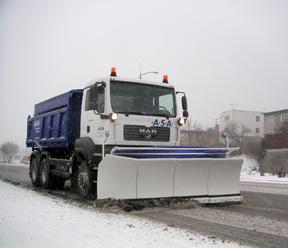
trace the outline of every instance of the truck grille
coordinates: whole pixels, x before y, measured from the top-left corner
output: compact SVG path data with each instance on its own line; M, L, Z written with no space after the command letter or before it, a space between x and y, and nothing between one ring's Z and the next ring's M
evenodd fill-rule
M153 141L168 142L170 139L170 128L166 127L149 127L134 125L124 125L124 140L146 141Z

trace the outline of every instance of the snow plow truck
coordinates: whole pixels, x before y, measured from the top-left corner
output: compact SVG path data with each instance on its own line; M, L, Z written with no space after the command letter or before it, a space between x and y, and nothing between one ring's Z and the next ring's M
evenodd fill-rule
M141 79L130 79L118 77L115 68L112 68L110 76L92 81L82 89L75 89L35 105L34 116L28 116L27 123L27 135L26 146L32 148L30 159L30 176L33 186L45 188L63 188L66 180L70 180L72 184L84 198L144 199L174 197L190 197L203 203L236 202L243 201L239 188L239 181L242 159L228 157L233 149L225 148L213 148L182 146L179 145L181 127L188 117L187 100L184 92L175 91L174 87L168 83L168 77L164 74L162 82L152 82ZM177 107L177 99L179 94L179 103Z

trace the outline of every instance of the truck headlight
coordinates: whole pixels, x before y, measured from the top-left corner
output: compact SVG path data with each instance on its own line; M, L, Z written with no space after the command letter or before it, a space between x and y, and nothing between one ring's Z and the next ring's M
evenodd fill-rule
M118 115L118 114L113 112L114 113L110 113L109 116L109 118L113 123L116 119L117 121Z
M178 119L178 124L181 126L185 124L185 119L186 118L182 117Z

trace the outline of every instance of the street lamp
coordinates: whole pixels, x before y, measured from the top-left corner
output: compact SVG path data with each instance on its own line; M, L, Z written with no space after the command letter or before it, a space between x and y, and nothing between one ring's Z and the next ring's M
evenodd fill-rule
M235 106L237 106L237 104L229 104L232 106L232 110L235 110Z
M143 75L152 74L159 74L159 72L155 71L147 71L149 72L141 73L140 71L139 78L139 79L143 79L142 78Z

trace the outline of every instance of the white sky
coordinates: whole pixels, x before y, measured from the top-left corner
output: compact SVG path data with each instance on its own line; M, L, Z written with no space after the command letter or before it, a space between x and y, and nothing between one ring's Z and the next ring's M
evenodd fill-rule
M169 81L179 90L185 91L188 97L189 111L192 120L200 122L205 126L213 125L221 112L232 108L230 104L235 104L238 109L261 111L270 111L287 108L288 70L288 0L250 0L234 1L228 0L208 1L130 0L93 0L74 1L68 0L0 0L0 143L8 140L15 141L24 147L26 132L26 117L33 114L34 104L41 101L74 88L81 88L91 79L108 75L112 66L117 66L119 76L137 78L139 73L139 63L142 63L142 71L154 70L169 75ZM146 79L161 80L161 75L147 75Z

